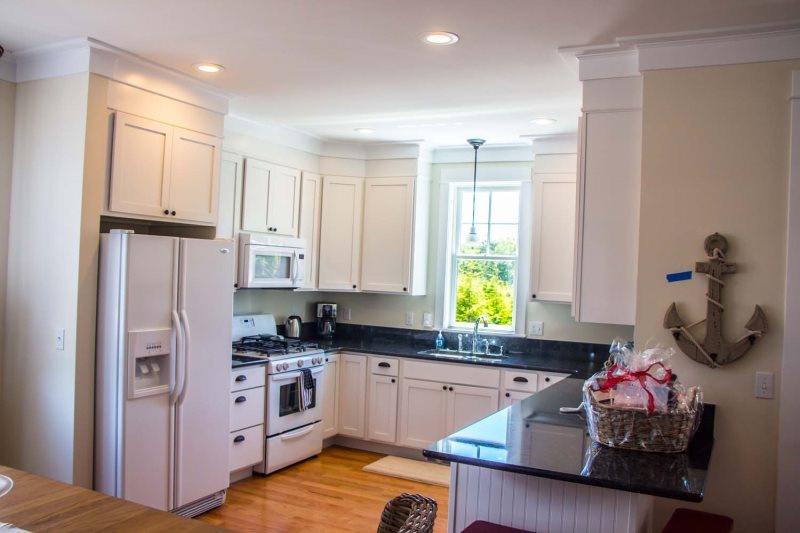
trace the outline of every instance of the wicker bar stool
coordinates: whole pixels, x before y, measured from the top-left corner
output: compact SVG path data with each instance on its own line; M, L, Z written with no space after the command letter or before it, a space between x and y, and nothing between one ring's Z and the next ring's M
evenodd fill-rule
M436 516L437 508L436 501L428 497L417 494L410 494L404 493L389 501L383 510L377 532L382 533L432 533Z

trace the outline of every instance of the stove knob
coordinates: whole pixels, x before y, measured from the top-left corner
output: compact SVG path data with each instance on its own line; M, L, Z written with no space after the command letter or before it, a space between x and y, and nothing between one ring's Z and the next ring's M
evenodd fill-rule
M297 366L300 367L304 366L303 365L303 360L298 360L297 362Z
M280 370L288 370L288 363L281 363L283 364L279 364Z

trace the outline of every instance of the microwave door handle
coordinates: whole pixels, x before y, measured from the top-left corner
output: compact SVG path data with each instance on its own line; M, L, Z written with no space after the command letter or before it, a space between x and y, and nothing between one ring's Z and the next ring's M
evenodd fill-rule
M296 281L298 279L299 271L299 255L296 251L292 251L292 281Z

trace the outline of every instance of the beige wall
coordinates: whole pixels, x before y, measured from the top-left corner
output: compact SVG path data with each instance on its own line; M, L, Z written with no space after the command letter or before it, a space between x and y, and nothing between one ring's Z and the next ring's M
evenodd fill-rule
M426 296L410 296L357 293L331 293L247 290L238 291L234 299L234 312L238 314L257 312L273 313L279 322L290 314L301 314L305 320L313 320L314 302L329 301L351 309L351 323L405 328L405 314L408 310L414 313L414 328L422 329L423 312L435 313L436 258L439 252L438 229L439 182L442 170L445 166L471 168L471 164L434 164L432 170L431 204L432 209L430 227L428 271L428 288ZM614 326L595 324L578 324L571 318L569 305L529 302L527 308L527 320L540 320L544 322L544 336L539 338L551 340L567 340L585 342L610 343L614 337L619 336L629 339L633 337L633 328L624 326ZM518 166L527 163L485 163L482 168Z
M5 339L0 410L2 421L0 462L68 482L73 481L75 418L93 414L79 411L87 406L76 405L76 369L79 359L77 349L79 254L78 239L81 229L84 153L89 74L76 75L22 83L17 85L7 289L5 328L15 334ZM55 350L56 328L65 328L65 350Z
M2 372L3 343L4 335L4 323L8 245L8 233L12 171L16 84L2 80L0 80L0 376Z
M776 471L777 401L753 398L755 371L779 372L781 366L785 275L790 71L800 68L800 61L757 64L649 72L644 75L643 147L636 339L641 346L649 339L672 346L672 338L662 326L663 314L672 301L678 302L683 320L693 321L706 316L706 279L696 276L692 281L667 284L664 274L704 258L703 239L716 230L729 238L729 260L739 264L739 272L727 276L723 295L725 336L732 341L740 336L755 304L763 306L771 330L743 359L714 371L678 353L673 366L684 384L702 386L706 401L718 404L715 444L705 500L698 508L734 517L737 531L773 531ZM687 504L660 499L657 505L657 531L673 508Z

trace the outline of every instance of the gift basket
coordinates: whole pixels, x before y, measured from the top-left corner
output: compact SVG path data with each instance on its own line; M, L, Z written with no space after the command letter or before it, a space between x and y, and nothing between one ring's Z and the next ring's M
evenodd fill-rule
M611 447L653 452L675 453L685 451L698 426L702 411L702 393L698 387L685 388L678 382L669 365L669 361L674 352L673 348L655 347L638 352L617 338L612 345L611 353L603 371L594 375L584 383L583 392L590 436L593 441Z

